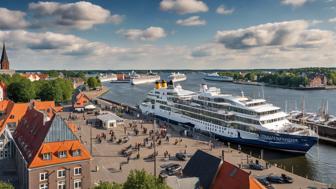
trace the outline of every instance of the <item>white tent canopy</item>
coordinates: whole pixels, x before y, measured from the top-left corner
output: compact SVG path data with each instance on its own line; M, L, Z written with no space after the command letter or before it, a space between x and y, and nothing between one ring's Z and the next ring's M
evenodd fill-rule
M91 104L84 107L86 108L84 109L88 110L92 110L96 108L97 107Z

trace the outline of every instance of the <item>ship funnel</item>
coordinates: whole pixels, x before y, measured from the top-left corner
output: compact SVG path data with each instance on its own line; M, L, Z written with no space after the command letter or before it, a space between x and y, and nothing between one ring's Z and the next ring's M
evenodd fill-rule
M160 89L161 87L161 83L158 81L155 82L155 87L156 89Z
M167 88L167 82L164 80L163 79L161 84L162 88Z

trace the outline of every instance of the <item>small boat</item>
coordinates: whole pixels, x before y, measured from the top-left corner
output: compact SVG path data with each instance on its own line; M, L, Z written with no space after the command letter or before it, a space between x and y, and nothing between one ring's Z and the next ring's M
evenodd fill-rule
M215 73L207 74L204 78L205 80L214 81L230 82L234 81L233 80L233 77L227 76L223 76L219 75L216 71Z

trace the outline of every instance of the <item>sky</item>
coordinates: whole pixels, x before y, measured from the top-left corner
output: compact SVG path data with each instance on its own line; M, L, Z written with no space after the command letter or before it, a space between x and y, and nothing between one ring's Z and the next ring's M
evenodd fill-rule
M157 69L249 69L272 68L323 67L336 67L336 0L105 0L83 1L37 1L15 0L0 0L0 40L5 42L11 68L19 70L38 70L59 69L80 70Z

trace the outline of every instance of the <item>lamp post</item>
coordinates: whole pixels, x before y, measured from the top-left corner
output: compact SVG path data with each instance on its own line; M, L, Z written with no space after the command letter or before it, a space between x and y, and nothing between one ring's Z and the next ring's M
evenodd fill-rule
M155 135L156 125L156 121L154 117L153 128L153 134L154 134L152 138L153 138L153 143L154 155L153 153L154 157L154 175L156 178L156 144L155 137L156 139Z

